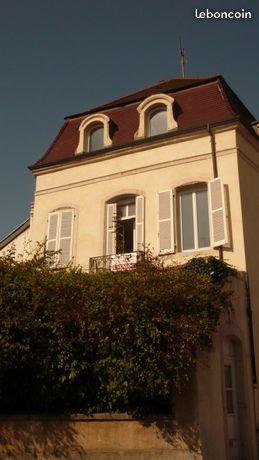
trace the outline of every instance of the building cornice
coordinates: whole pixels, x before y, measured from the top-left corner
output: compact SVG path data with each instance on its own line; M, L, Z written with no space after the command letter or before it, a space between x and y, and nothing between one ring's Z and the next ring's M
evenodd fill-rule
M148 138L136 140L129 144L116 147L111 147L95 152L91 152L78 155L72 154L71 157L47 164L29 166L29 168L35 176L63 170L68 168L75 167L95 162L105 161L109 159L115 158L123 155L132 154L140 151L144 151L162 146L169 145L176 142L182 142L196 139L202 136L207 136L207 125L201 125L194 128L183 129L170 132L152 138ZM216 132L237 128L238 117L235 116L230 119L212 123L210 125Z

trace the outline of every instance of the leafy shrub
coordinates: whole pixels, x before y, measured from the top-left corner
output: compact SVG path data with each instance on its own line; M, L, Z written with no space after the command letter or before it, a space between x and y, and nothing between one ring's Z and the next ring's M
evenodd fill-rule
M138 415L153 413L171 412L173 396L180 392L189 380L195 367L197 351L210 349L212 342L212 336L222 313L231 308L230 292L222 288L233 271L224 263L214 258L197 258L182 266L167 268L162 267L147 258L138 264L137 269L131 272L88 274L78 268L54 269L49 255L37 253L27 261L16 261L13 254L0 258L0 405L2 413L77 412L126 412Z

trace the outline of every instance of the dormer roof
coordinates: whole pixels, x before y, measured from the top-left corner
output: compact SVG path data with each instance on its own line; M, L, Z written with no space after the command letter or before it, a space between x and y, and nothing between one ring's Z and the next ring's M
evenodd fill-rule
M95 113L101 113L108 116L112 124L112 145L109 150L129 145L136 142L134 135L138 129L139 119L137 108L141 101L154 94L163 93L174 98L174 115L177 120L178 131L190 130L210 124L223 122L234 119L239 119L252 133L251 123L256 120L220 75L206 77L172 78L168 80L160 81L159 83L93 108L74 114L65 117L64 123L55 139L44 155L30 169L34 170L43 167L75 160L75 153L79 139L79 127L85 117ZM80 154L76 159L80 162ZM149 137L143 141L150 141Z

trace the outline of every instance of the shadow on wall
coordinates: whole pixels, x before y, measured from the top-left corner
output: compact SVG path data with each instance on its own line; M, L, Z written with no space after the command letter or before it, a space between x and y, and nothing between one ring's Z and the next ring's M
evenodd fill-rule
M51 421L44 422L44 419L35 419L32 421L26 420L20 419L9 421L7 419L0 424L0 459L12 458L22 460L22 459L33 458L41 459L46 458L62 458L69 457L70 453L78 454L78 456L86 452L77 440L78 434L77 430L72 426L71 422L49 422Z
M143 460L163 459L184 460L202 459L199 428L197 421L197 402L195 396L195 382L191 382L190 386L175 403L175 418L168 416L160 416L137 420L126 414L96 414L92 417L79 414L68 416L28 416L22 415L0 416L0 460L14 459L21 460L65 459L110 460L126 459Z
M180 427L171 419L164 419L146 422L133 420L111 420L102 421L98 420L68 421L58 420L52 421L34 417L32 421L22 416L11 420L6 419L0 422L0 460L15 459L19 460L44 459L62 459L67 458L76 460L85 458L94 460L115 459L129 459L142 460L161 459L165 460L169 459L180 460L200 459L200 451L198 427L188 425Z

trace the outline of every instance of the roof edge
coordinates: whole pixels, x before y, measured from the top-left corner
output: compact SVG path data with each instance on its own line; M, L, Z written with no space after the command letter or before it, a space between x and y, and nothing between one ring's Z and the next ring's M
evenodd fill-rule
M0 241L0 250L1 250L7 245L11 242L13 241L13 239L20 235L20 234L28 228L30 227L30 218L29 218L21 224L12 231Z

